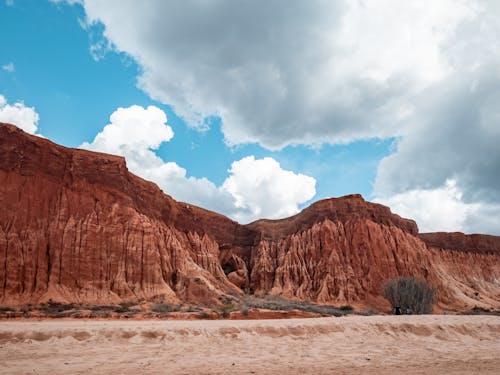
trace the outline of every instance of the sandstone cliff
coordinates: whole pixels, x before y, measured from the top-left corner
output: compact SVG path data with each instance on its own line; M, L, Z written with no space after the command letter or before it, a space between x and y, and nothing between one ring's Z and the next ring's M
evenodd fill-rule
M390 208L364 201L359 195L319 201L292 217L280 220L262 220L246 225L241 225L221 215L187 204L175 201L155 185L128 172L124 158L68 148L25 133L11 125L0 124L0 294L0 304L36 303L50 299L71 302L105 303L131 299L160 297L170 301L185 301L204 305L217 304L224 295L237 295L245 292L277 294L288 297L334 304L348 303L363 308L387 308L386 302L380 296L380 285L386 278L412 275L426 278L437 288L440 306L463 309L475 306L500 308L500 237L456 234L419 234L415 223L391 213Z

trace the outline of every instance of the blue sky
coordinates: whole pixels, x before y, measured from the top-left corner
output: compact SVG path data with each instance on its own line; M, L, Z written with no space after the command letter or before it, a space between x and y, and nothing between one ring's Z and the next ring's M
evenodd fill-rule
M156 181L167 194L222 212L244 223L262 216L275 218L286 216L320 199L354 193L388 205L402 215L415 218L423 230L497 231L500 208L500 181L483 177L498 170L500 155L493 144L499 140L497 109L489 103L498 98L497 71L491 68L499 59L498 53L477 42L498 37L498 7L485 2L483 9L473 1L435 5L402 7L388 0L376 5L351 5L344 1L303 3L258 5L245 2L238 6L224 1L214 3L153 1L141 7L139 2L56 1L16 0L0 2L0 96L0 119L15 119L11 113L36 112L36 132L62 145L124 154L132 171ZM96 137L108 123L123 131L130 120L141 141L116 144ZM461 160L459 147L465 139L456 139L463 129L473 129L466 139L474 150L483 149L486 154L482 159L473 151ZM470 104L465 107L470 123L453 120L452 111L462 101ZM430 129L438 129L438 142L421 142ZM148 105L163 111L168 119L165 124L158 113L149 112ZM147 130L162 132L164 138L144 135ZM129 109L116 116L114 124L109 117L120 108ZM481 22L483 34L471 30ZM404 28L409 39L395 35ZM471 53L477 55L476 61L469 61ZM470 90L472 82L482 89ZM150 128L144 123L150 115Z

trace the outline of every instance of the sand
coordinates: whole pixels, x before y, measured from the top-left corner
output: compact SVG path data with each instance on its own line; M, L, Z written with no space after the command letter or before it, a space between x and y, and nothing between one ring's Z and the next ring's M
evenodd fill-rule
M0 374L283 374L452 374L500 374L500 317L488 316L434 316L384 316L301 319L237 321L231 320L207 321L85 321L81 320L0 322Z

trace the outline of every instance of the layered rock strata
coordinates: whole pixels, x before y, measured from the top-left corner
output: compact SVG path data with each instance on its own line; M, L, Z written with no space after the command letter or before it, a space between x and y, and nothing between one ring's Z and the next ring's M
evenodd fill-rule
M292 217L280 220L260 220L247 225L241 225L221 215L172 199L155 185L128 172L125 161L121 157L62 147L44 139L26 134L12 125L0 124L0 304L38 303L50 299L67 302L105 303L144 298L208 305L220 303L224 296L246 293L271 294L332 304L350 304L363 308L386 308L386 302L380 296L381 284L390 277L411 275L428 279L437 289L440 307L463 309L476 306L500 308L500 237L441 233L419 234L415 222L393 214L388 207L368 202L358 195L319 201Z

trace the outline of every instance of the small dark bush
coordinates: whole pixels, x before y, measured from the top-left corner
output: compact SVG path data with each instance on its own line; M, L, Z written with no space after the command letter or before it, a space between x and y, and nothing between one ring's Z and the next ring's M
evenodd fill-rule
M21 313L24 318L29 318L33 309L31 305L25 305L21 307L20 310Z
M198 318L205 319L209 318L209 314L205 311L201 311L198 316L200 317Z
M201 308L194 306L190 306L192 305L188 306L185 310L185 312L200 312L201 310Z
M136 303L132 301L124 301L126 302L122 302L119 304L122 308L126 309L130 309L129 308L136 305Z
M73 304L66 304L57 302L50 300L46 303L42 303L39 307L40 312L48 316L60 316L62 312L67 311L73 310L76 306Z
M142 310L137 308L133 309L131 309L127 312L127 316L128 315L132 316L141 312L142 312Z
M245 295L243 298L245 305L250 308L274 310L277 311L286 311L297 310L305 312L316 313L325 316L341 316L349 312L336 307L328 305L319 305L308 301L290 300L280 296L270 296L268 295L263 298L256 297L255 295Z
M121 313L125 313L129 311L129 308L125 306L117 306L112 310L115 312L121 314Z
M466 312L462 313L464 315L487 315L500 316L500 310L495 311L495 310L488 309L476 306L475 305L472 309Z
M154 303L151 307L151 311L156 312L154 313L166 314L172 311L174 311L171 306L165 303Z
M340 307L340 310L345 311L350 311L354 310L352 306L348 305L344 305Z
M403 313L409 308L413 314L427 314L432 313L435 299L435 290L424 280L418 279L414 277L401 277L403 278L391 279L383 284L383 296L389 301L393 307L399 307Z
M55 318L61 318L68 317L72 317L74 313L73 313L70 311L61 311L59 312L55 312L50 315L50 317Z
M89 306L89 310L94 311L113 311L118 306L108 305L92 305L94 306Z
M230 312L235 311L236 307L234 304L227 304L220 307L220 310L222 317L227 318L230 316Z
M243 306L241 310L243 315L246 316L250 315L249 314L249 310L247 306Z
M91 312L90 316L91 318L98 317L103 318L107 318L111 317L111 312L108 310L95 310Z

